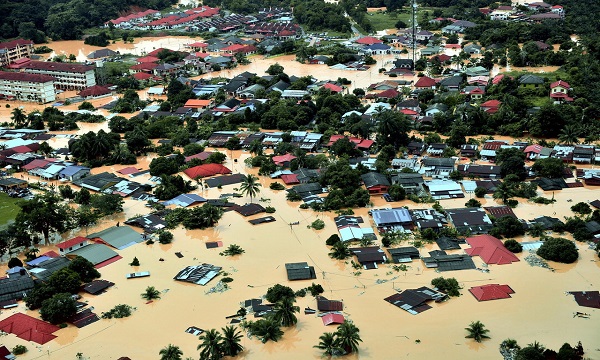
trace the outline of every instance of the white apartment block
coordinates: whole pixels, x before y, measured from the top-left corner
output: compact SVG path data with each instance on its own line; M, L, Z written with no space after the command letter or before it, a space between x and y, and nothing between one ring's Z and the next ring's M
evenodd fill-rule
M54 84L56 89L75 90L81 90L96 85L94 66L59 62L32 61L23 66L24 73L47 75L55 78Z
M55 91L54 86L55 78L51 76L25 73L0 71L0 98L6 99L44 103L55 102Z
M6 66L15 61L22 58L29 57L34 53L34 48L32 40L17 39L12 41L0 43L0 66Z

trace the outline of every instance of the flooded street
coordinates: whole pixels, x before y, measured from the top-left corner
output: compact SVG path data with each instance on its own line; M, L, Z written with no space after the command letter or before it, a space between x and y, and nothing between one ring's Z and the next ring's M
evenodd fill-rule
M23 343L30 351L18 359L74 359L79 351L88 359L110 360L125 356L135 360L158 358L159 350L169 344L178 345L187 357L197 358L199 338L184 332L190 325L203 329L222 328L230 322L224 317L235 314L244 300L263 296L269 287L279 283L297 290L317 283L323 286L326 298L344 301L344 316L356 323L363 341L358 354L343 359L499 359L498 345L507 338L515 339L523 346L536 341L557 351L564 342L574 345L580 340L586 352L585 358L600 359L598 336L600 329L600 310L579 307L565 291L598 290L599 259L585 244L579 243L580 256L577 263L568 265L549 263L556 271L530 266L524 259L527 253L517 254L521 261L510 265L491 265L488 273L472 270L439 273L425 268L420 260L413 261L406 272L392 270L392 265L380 265L379 269L355 272L349 259L345 262L330 259L325 240L337 231L332 212L319 213L299 208L300 203L287 202L284 191L269 190L271 178L260 176L261 192L254 201L275 207L275 222L251 226L248 220L266 216L262 213L246 218L234 211L226 212L215 228L203 230L174 229L174 243L166 245L140 243L117 252L124 258L99 270L104 278L117 284L100 296L85 295L84 300L99 314L119 304L127 304L137 308L130 318L103 320L80 329L70 326L55 333L59 337L42 346L26 342L11 335L3 336L3 344L10 348ZM244 335L242 343L246 350L236 359L322 359L320 351L313 348L322 332L335 332L335 326L325 327L319 317L302 313L305 307L316 308L316 301L310 296L296 299L300 310L297 326L285 330L282 340L265 344ZM325 65L304 65L295 61L295 55L270 57L250 56L251 63L234 69L202 75L201 78L232 77L246 70L262 76L271 64L280 63L288 75L313 76L321 80L334 80L343 76L352 82L349 91L391 78L377 72L382 67L389 69L395 55L375 56L377 63L365 72L333 70ZM397 291L429 285L432 279L440 276L456 277L463 288L461 296L440 304L432 304L432 309L415 316L382 300ZM514 210L518 217L529 220L542 215L557 217L572 216L570 206L580 201L588 202L600 198L597 188L585 187L537 194L558 200L552 205L539 205L522 200ZM173 277L185 266L209 263L219 266L234 279L227 292L207 294L219 278L203 286L174 281ZM64 240L102 230L149 211L144 202L126 199L123 213L105 218L96 226L63 234ZM161 46L176 50L198 39L184 37L136 39L135 44L113 44L108 47L142 55ZM471 287L485 284L508 284L515 292L510 299L479 302L467 291ZM315 267L317 280L289 282L286 278L285 263L306 262ZM251 155L244 151L223 151L228 157L225 164L235 173L256 173L257 169L247 169L243 161ZM465 327L478 320L485 324L491 338L479 344L465 338ZM80 42L55 42L48 45L58 53L86 54L98 48L85 46ZM108 129L107 121L99 124L79 124L80 129L50 140L53 147L69 140L64 136ZM417 204L407 201L388 203L379 196L372 196L373 207L430 208L432 204ZM193 192L209 199L236 192L239 184L199 190ZM12 109L23 105L27 112L45 107L29 103L11 102L8 109L0 101L0 121L9 121ZM147 286L154 286L161 291L161 299L148 304L139 296ZM231 244L240 245L246 253L233 257L221 257L218 253ZM441 200L441 205L446 209L462 207L472 195L467 194L465 199ZM92 173L115 172L130 165L113 165L93 169ZM371 207L353 210L366 221L364 226L374 225L368 213ZM150 271L151 277L127 280L124 275L136 271ZM325 228L317 232L307 227L317 218L325 220ZM18 308L3 310L0 318L5 318L16 312L28 312L21 302ZM146 169L155 155L139 158L135 168ZM206 249L208 241L223 241L223 248ZM490 195L480 201L486 206L498 204ZM574 317L576 311L591 313L590 319ZM112 98L93 100L94 107L104 105ZM428 245L419 250L423 256L438 246ZM139 259L140 267L128 266L135 256ZM239 204L250 202L249 198L232 199ZM79 104L72 104L60 110L75 110ZM481 259L475 256L475 265L483 267ZM133 180L144 182L146 175ZM517 240L532 241L529 236ZM448 253L464 253L463 249ZM174 255L181 251L183 259Z

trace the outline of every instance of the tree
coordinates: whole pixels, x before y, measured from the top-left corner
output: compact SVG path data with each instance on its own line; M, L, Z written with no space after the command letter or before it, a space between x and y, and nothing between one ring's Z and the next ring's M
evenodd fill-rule
M282 74L284 71L284 67L277 63L274 64L269 66L269 67L266 71L266 73L273 76Z
M163 230L159 232L159 236L158 240L160 244L170 244L173 240L173 235L171 232L164 230Z
M101 215L111 215L117 213L123 212L123 206L124 202L123 197L117 194L92 194L90 205L95 209L95 212Z
M504 181L497 186L493 196L494 199L501 199L504 204L506 204L508 200L514 196L514 189L511 183Z
M73 211L68 205L60 204L60 198L51 191L42 195L37 195L31 200L19 203L20 210L15 219L15 224L29 230L30 234L38 232L42 234L46 245L50 243L49 238L51 232L62 233L75 227L72 215Z
M291 288L280 284L276 284L268 289L265 297L268 301L272 303L276 303L288 298L295 298L294 292Z
M556 158L545 158L536 160L533 166L532 165L532 170L537 173L537 175L541 177L556 178L563 178L565 166L562 159Z
M336 331L336 336L338 341L338 345L343 348L346 353L353 353L358 351L359 342L363 342L359 334L360 330L352 323L346 320L340 325L338 327Z
M509 239L504 242L504 247L505 245L506 249L514 253L518 253L522 252L522 245L517 241L513 239Z
M528 346L521 349L517 351L517 356L516 354L515 360L545 360L546 358L543 353L544 353L544 347L535 342L534 344L529 344Z
M244 347L240 343L243 336L236 327L232 326L227 326L221 329L223 333L222 341L220 345L221 346L221 350L224 356L229 356L234 357L244 350Z
M378 130L377 143L381 146L392 145L396 151L401 146L408 144L408 136L407 134L410 130L410 124L405 115L394 111L385 110L374 116L375 119L378 123Z
M27 119L28 121L26 114L19 108L17 107L12 110L11 115L12 125L17 129L19 129L27 126Z
M583 202L579 202L571 207L571 211L581 216L582 215L588 215L592 213L592 210L588 203Z
M92 280L100 277L101 275L96 269L92 263L86 259L80 256L76 256L69 264L68 268L78 274L81 281L86 283L92 281Z
M76 294L80 290L81 280L79 274L67 267L57 271L51 275L46 284L52 289L54 293L65 293Z
M458 282L455 278L447 278L439 277L432 280L431 284L440 290L444 292L450 296L456 297L461 295L459 291L461 288Z
M334 234L332 234L326 241L326 245L328 246L332 246L338 242L342 241L337 233Z
M261 184L256 181L260 180L255 176L251 174L243 175L240 187L239 186L240 191L250 197L251 202L252 204L252 200L260 191Z
M564 126L558 135L558 140L563 143L569 145L575 144L579 143L580 129L576 124L569 124Z
M20 259L16 258L12 257L14 258L10 258L8 265L9 269L11 269L15 267L22 267L23 265L22 261Z
M477 186L474 192L476 197L479 198L484 198L487 193L487 189L483 187L481 187Z
M400 201L405 199L406 197L406 192L404 188L401 185L397 184L392 184L388 189L388 193L393 200L396 201Z
M295 314L300 311L299 307L294 305L295 297L286 297L281 300L275 304L274 309L274 317L275 321L285 327L288 327L296 324L298 320Z
M140 154L146 151L146 149L152 144L148 138L148 133L140 126L138 126L133 129L135 130L126 133L125 138L127 146L132 153Z
M481 202L475 199L471 198L465 203L465 207L472 207L477 208L481 207Z
M494 222L494 226L490 232L492 236L500 237L504 236L509 237L513 237L523 235L525 234L525 229L523 225L519 220L514 217L510 216L504 216L499 218Z
M134 257L134 259L132 261L129 265L132 266L140 266L140 263L137 257Z
M357 149L355 144L348 139L349 138L344 137L336 141L330 148L330 152L335 155L339 157L346 156L351 158L359 156L361 153L361 151Z
M146 300L151 301L149 300L160 299L160 291L159 291L153 286L148 286L145 291L145 292L141 294L141 297Z
M349 249L347 244L341 241L339 241L333 245L329 255L331 258L339 260L344 260L349 257L352 256L352 252Z
M335 356L343 354L343 349L339 346L339 342L336 337L337 336L333 333L324 332L319 338L319 344L312 347L319 349L323 351L324 355L329 356Z
M63 323L76 313L77 309L75 301L69 293L59 293L44 301L40 310L40 314L43 320L47 321L53 324Z
M197 346L197 350L201 350L200 353L200 360L220 360L222 356L221 342L223 338L220 332L215 329L210 329L200 336L201 343Z
M161 360L181 360L182 358L183 353L178 346L177 346L170 344L169 345L163 348L159 351L160 359Z
M547 238L537 251L537 254L544 259L564 263L572 263L578 260L578 251L576 246L574 242L563 238Z
M90 192L86 188L82 188L75 196L75 199L74 199L77 204L84 205L89 205L91 200L91 196Z
M471 324L466 328L465 329L468 333L469 334L464 337L467 338L474 339L475 341L479 343L483 341L484 339L488 339L491 338L487 335L489 332L489 330L485 328L484 324L479 321L475 321L477 322L471 322Z

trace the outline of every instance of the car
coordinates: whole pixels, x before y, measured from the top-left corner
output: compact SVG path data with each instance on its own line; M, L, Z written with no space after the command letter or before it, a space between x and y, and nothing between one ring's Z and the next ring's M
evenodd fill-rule
M390 195L388 194L390 193L385 193L384 195L383 193L383 198L388 202L392 202L394 201Z

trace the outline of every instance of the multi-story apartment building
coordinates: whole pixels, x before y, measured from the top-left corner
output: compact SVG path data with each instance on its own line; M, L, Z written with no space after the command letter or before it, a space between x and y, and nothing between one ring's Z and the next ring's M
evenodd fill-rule
M94 67L86 65L68 63L56 62L32 61L22 67L25 73L48 75L53 77L56 79L54 84L57 89L72 90L81 90L96 85Z
M34 48L32 40L17 39L12 41L0 43L0 66L4 67L17 60L21 58L30 57L34 52Z
M16 72L10 72L0 71L0 98L46 103L55 101L55 91L54 86L55 78L47 75L32 74Z

